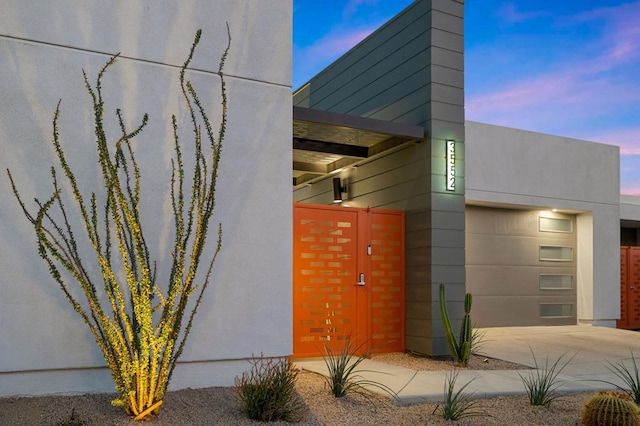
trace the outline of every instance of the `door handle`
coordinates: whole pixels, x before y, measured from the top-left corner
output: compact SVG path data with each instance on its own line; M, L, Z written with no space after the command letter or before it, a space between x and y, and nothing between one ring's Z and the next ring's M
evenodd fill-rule
M360 286L365 286L366 282L365 281L365 275L364 273L360 273L359 276L359 282L357 282L357 285Z

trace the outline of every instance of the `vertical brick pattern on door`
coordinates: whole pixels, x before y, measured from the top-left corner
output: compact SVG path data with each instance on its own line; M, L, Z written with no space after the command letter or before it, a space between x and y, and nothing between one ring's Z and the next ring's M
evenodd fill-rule
M317 356L322 353L324 342L328 343L333 351L340 351L351 334L355 332L357 319L356 302L356 242L358 228L356 212L329 210L313 208L294 207L294 308L294 334L293 351L295 356Z
M628 261L629 265L628 276L628 283L627 296L628 300L627 307L627 312L628 328L633 329L640 329L640 247L629 247L629 257Z
M371 247L369 289L371 293L371 338L372 346L382 352L405 351L404 311L404 216L402 212L382 213L372 211L369 216L370 220L370 241Z
M629 266L628 258L629 252L629 247L621 247L620 252L620 320L617 321L617 327L619 328L628 329L628 313L627 309L628 303L628 296L627 291L629 276L628 272Z

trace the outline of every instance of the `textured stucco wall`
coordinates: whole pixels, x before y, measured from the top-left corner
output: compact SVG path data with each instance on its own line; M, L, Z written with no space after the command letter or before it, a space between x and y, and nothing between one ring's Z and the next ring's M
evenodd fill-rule
M49 166L55 163L51 142L53 111L61 98L60 136L87 197L98 182L94 159L91 105L82 80L83 68L92 81L109 56L120 51L122 56L104 79L107 131L117 136L115 109L120 107L130 128L147 112L151 121L136 143L143 174L143 213L152 257L158 260L159 276L165 277L171 241L172 218L168 195L172 148L170 117L175 113L182 128L182 142L188 144L192 133L179 91L178 74L198 28L203 28L203 37L188 75L211 114L215 128L220 110L218 60L226 44L226 21L232 34L231 50L225 69L229 100L228 128L219 175L217 201L210 240L213 246L217 221L223 224L223 248L217 260L211 286L201 306L180 364L173 378L173 388L233 384L233 378L249 366L245 359L261 352L272 357L291 354L291 60L291 1L203 0L138 2L118 1L84 1L28 2L3 0L0 27L0 84L2 107L0 111L0 169L10 168L26 201L50 196ZM113 391L113 385L92 337L48 274L46 265L37 254L33 230L13 198L7 177L1 177L0 192L5 200L0 206L0 285L3 295L0 302L0 395Z
M466 150L466 202L485 205L558 209L577 214L577 243L578 247L577 282L578 323L615 326L615 321L619 316L619 239L620 235L619 178L619 147L473 122L466 122L467 141Z

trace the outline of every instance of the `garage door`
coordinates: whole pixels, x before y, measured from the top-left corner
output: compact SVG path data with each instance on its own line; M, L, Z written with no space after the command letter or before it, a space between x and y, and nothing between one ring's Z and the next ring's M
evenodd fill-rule
M576 216L556 213L549 211L515 210L470 206L466 207L466 271L467 291L473 295L472 319L479 327L506 326L562 325L576 324Z

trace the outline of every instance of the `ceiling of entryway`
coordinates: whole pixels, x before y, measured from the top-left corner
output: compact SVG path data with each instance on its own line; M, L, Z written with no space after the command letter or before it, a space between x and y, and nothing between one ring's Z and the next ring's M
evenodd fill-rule
M346 167L358 165L410 143L421 141L424 137L423 127L310 109L299 107L293 107L293 185L295 186L311 182L322 178L326 175Z

